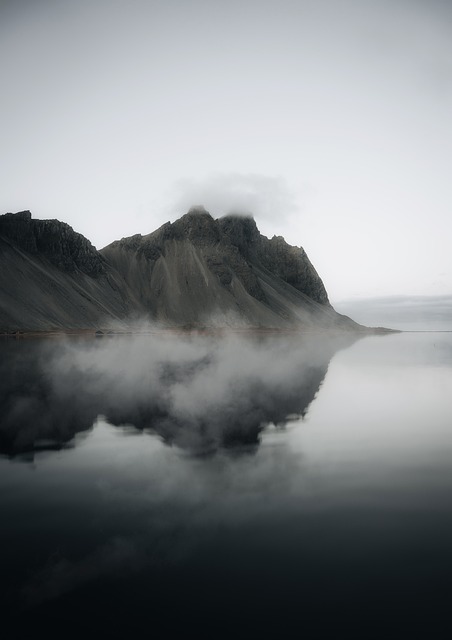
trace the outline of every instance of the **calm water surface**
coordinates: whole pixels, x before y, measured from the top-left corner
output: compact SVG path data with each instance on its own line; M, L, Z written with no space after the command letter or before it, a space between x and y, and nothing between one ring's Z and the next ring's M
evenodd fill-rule
M19 636L41 629L67 635L95 630L109 635L119 630L163 637L178 637L189 632L204 637L283 637L304 635L308 638L451 638L452 560L452 333L408 333L358 339L326 338L194 339L148 337L77 342L1 343L0 561L5 621L10 616Z

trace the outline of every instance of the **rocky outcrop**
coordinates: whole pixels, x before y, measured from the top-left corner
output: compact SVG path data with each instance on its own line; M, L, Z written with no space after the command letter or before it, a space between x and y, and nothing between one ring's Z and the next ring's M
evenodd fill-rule
M102 256L84 236L74 231L68 224L55 220L33 220L30 211L23 211L15 214L10 213L0 216L0 236L13 242L15 246L25 251L29 254L42 256L59 269L69 272L73 272L77 270L94 277L105 273L105 265Z
M282 236L274 236L271 240L260 234L253 218L228 215L218 221L222 232L229 240L248 260L264 269L306 295L316 302L325 305L329 304L327 293L322 281L309 260L303 248L296 247L288 245Z

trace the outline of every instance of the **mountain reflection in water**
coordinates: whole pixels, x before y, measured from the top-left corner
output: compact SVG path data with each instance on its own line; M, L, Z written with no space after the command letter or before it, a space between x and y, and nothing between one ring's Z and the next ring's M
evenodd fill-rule
M151 338L1 343L0 578L3 629L13 638L152 635L158 638L288 638L296 635L310 639L451 638L450 605L452 594L452 403L452 334L400 334L360 339L317 336L307 340L276 336L261 339Z
M289 416L302 416L317 392L326 373L329 361L337 349L353 342L357 338L347 335L305 339L283 336L241 338L235 335L216 340L206 337L151 336L120 337L105 340L34 341L1 344L0 385L0 403L2 414L0 433L0 453L15 455L46 449L57 449L71 442L76 434L91 428L97 417L102 414L113 425L129 425L158 434L166 443L176 445L195 453L211 453L222 447L258 446L260 432L270 423L283 426Z

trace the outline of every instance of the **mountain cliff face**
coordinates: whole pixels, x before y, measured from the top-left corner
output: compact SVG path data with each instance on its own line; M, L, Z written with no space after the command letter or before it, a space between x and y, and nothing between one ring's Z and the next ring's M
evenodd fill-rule
M72 230L70 226L57 220L32 220L29 210L19 213L0 216L0 331L72 329L96 328L103 325L106 320L119 323L139 306L121 277L109 266L101 255L86 238Z
M146 236L137 235L114 242L99 252L83 237L66 224L55 220L33 220L29 211L0 216L0 330L108 327L114 322L126 324L132 317L148 319L162 326L179 327L226 326L241 327L358 329L359 325L333 311L322 282L303 249L290 246L280 237L267 238L261 235L252 217L228 216L216 220L202 207L195 207L174 223L168 223Z
M329 304L327 295L324 285L303 249L288 245L281 236L275 236L270 240L259 233L254 219L250 217L246 218L234 216L226 216L218 221L222 232L229 240L251 264L258 266L292 286L299 291L310 297L314 301L325 305Z
M78 270L90 276L94 277L105 273L105 262L99 253L85 237L75 232L68 224L55 220L32 220L31 211L24 211L16 214L8 213L0 217L0 236L4 236L13 242L16 247L32 255L43 257L59 269L72 273Z

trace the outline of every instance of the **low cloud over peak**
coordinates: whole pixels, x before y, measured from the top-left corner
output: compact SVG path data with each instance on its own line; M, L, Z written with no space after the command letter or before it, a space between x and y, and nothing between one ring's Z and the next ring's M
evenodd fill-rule
M175 195L170 211L175 215L180 215L181 211L192 209L199 210L199 206L193 207L193 202L203 202L203 207L215 217L231 214L256 217L261 220L271 221L276 217L280 219L292 214L297 208L295 197L283 178L276 176L269 176L253 173L246 174L236 173L217 173L196 179L188 178L179 180L174 186Z

